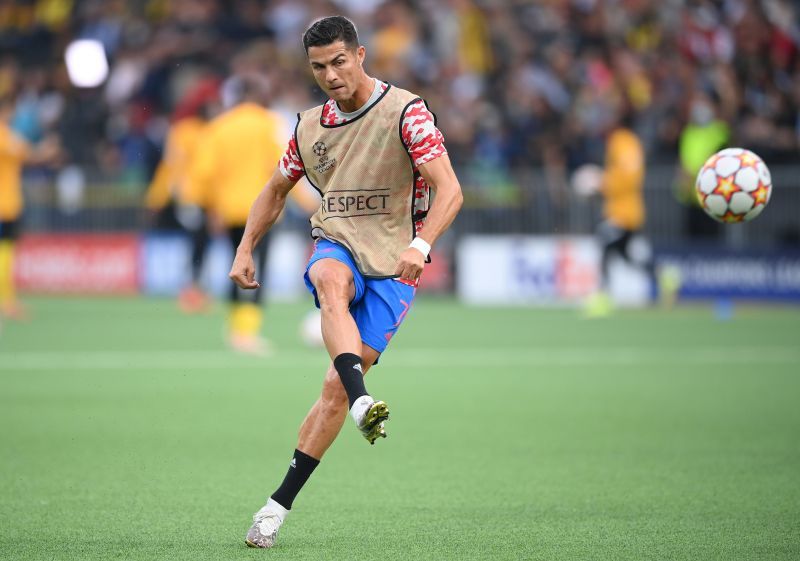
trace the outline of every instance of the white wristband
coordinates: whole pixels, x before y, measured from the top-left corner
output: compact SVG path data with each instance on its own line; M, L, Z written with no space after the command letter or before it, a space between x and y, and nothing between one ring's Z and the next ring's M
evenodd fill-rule
M431 246L426 241L419 237L415 237L410 244L408 248L414 248L418 250L427 258L431 250Z

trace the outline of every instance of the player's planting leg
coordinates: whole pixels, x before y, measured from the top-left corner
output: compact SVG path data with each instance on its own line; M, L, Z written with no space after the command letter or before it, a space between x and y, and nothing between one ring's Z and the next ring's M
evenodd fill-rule
M320 461L296 449L290 464L289 470L281 485L262 508L253 515L253 524L247 533L245 542L249 547L264 548L269 548L274 545L278 532L290 510L295 498Z
M263 316L263 290L261 286L253 290L245 291L233 284L228 296L230 305L228 324L228 341L232 349L240 353L258 356L268 356L272 351L271 342L262 336ZM257 269L259 278L263 280L266 260L267 237L263 237L253 251L253 256ZM230 227L228 231L229 240L235 251L242 238L244 229L240 227Z
M0 314L12 319L26 319L26 313L17 298L14 281L14 259L15 249L13 240L4 239L0 239Z
M0 305L3 310L13 305L16 300L16 296L14 288L13 272L14 262L14 250L13 243L9 240L0 239Z
M269 548L274 545L278 532L291 509L295 499L319 463L322 457L338 435L347 415L347 396L336 371L331 365L326 375L321 395L309 412L300 428L298 443L285 478L263 507L253 515L253 523L246 536L245 542L249 547ZM365 373L378 357L378 353L369 347L364 347L362 353L366 357L362 366Z
M613 302L610 295L610 261L613 256L621 253L621 248L624 243L623 232L609 223L605 222L598 227L598 234L602 247L600 266L600 284L598 290L587 298L584 306L583 315L588 318L603 318L609 316L613 311Z
M253 517L253 524L248 531L246 537L245 542L248 547L259 548L269 548L273 546L276 540L278 531L283 523L288 513L279 503L270 498L265 506L255 513Z
M681 273L680 269L676 266L672 265L664 265L659 268L657 273L658 291L658 296L660 304L663 308L668 309L674 307L682 284Z
M231 307L229 314L229 343L232 349L238 352L258 356L265 356L271 353L271 345L268 340L261 336L263 321L263 312L260 305L252 302L236 302Z

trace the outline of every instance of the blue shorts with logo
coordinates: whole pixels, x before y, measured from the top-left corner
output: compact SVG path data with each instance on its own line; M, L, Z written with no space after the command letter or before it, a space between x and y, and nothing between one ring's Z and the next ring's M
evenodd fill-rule
M308 263L304 277L306 286L314 297L316 306L320 307L315 288L309 279L309 271L312 265L320 259L329 258L334 259L348 266L354 275L355 295L350 304L350 312L356 323L363 343L379 352L383 352L403 321L414 298L416 288L393 279L377 279L365 278L359 270L349 251L341 245L324 239L317 239L315 249Z

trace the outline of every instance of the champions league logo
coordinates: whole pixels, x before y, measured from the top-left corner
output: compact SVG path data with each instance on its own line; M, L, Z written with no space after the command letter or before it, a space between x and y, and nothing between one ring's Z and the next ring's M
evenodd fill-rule
M320 141L316 141L313 146L312 149L315 155L320 156L324 156L327 152L328 149L324 142Z
M326 144L322 141L317 141L312 145L312 150L315 155L319 157L319 161L317 165L313 166L313 169L318 173L325 173L331 170L336 164L336 158L331 158L327 156L328 148Z

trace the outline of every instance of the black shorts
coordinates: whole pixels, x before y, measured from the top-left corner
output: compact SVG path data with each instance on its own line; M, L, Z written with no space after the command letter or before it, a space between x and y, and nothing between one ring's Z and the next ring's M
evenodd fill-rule
M13 241L16 240L19 234L19 220L14 220L10 221L0 221L0 240L9 240Z

